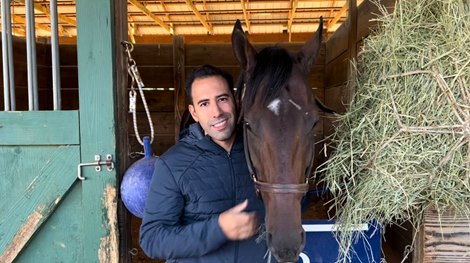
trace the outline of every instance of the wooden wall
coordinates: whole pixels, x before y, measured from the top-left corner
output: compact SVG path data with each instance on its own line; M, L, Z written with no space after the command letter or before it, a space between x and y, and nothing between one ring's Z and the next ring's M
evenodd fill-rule
M185 44L183 37L175 37L172 44L135 44L132 54L146 88L144 92L152 118L155 132L155 137L152 147L155 154L160 155L175 143L179 127L179 116L185 108L184 81L191 71L202 64L213 64L231 73L235 81L238 77L239 67L233 55L231 44ZM60 45L61 80L63 109L67 110L78 109L78 74L76 45ZM37 52L39 92L39 106L41 110L52 110L52 78L50 45L37 43ZM28 110L27 91L26 48L25 41L17 38L14 43L15 75L17 110ZM320 56L313 66L309 80L316 96L324 102L324 73L325 47L323 46ZM129 159L129 164L142 157L134 153L143 152L143 147L137 141L133 126L132 115L128 113L127 129L128 141L128 155L134 157ZM130 236L135 253L131 262L149 262L138 246L138 229L140 225L140 219L132 217L131 222ZM150 134L149 126L143 105L140 99L140 95L137 95L137 125L141 137ZM303 43L279 43L291 51L299 51ZM315 133L317 140L321 140L323 136L323 125L319 124ZM268 43L264 44L253 44L257 50L277 43ZM128 111L127 103L118 105L120 111ZM128 85L119 86L116 88L129 90L130 84L130 78ZM3 91L0 95L0 105L3 111ZM316 159L322 161L321 157Z
M156 144L152 146L156 154L162 153L174 144L177 131L176 127L179 125L179 119L177 115L182 113L183 107L176 111L175 108L179 103L185 105L185 99L182 95L184 92L184 81L191 71L197 67L204 64L211 64L220 67L233 75L235 81L238 77L239 73L239 67L234 57L230 44L198 44L184 45L184 50L179 52L183 58L175 59L174 44L163 44L159 45L149 44L139 44L134 47L132 55L136 62L145 86L153 89L144 91L153 118L156 136L155 138ZM323 92L323 72L324 50L321 56L313 67L310 77L310 82L315 91L315 94L322 100L324 99ZM139 132L149 134L148 124L142 106L139 100L138 105L139 115L138 113ZM132 136L134 136L134 129L130 122L129 129L131 151L141 151L140 147ZM302 44L298 43L296 44L281 44L290 50L299 50ZM177 66L174 66L174 61L184 61L184 67L177 74ZM258 50L270 44L257 44L255 46ZM317 132L318 136L322 138L322 133L321 124ZM175 87L177 80L181 82L179 88ZM171 91L170 88L176 88Z
M197 67L204 64L212 64L230 72L236 82L239 74L239 67L233 55L231 44L192 44L184 45L184 40L180 39L171 44L151 45L135 45L133 55L136 61L143 80L147 87L165 89L163 90L149 90L144 92L150 107L156 133L156 143L152 144L155 154L161 154L174 144L179 120L178 115L185 107L180 105L186 100L182 94L184 90L184 79ZM320 100L324 100L323 88L324 82L324 68L325 50L323 46L321 55L312 69L309 80L316 95ZM132 262L152 262L143 253L138 245L138 229L140 225L140 219L134 217L131 224L132 240L135 254ZM130 151L142 151L134 136L133 127L129 127ZM148 125L141 106L139 110L139 128L144 132L148 132ZM293 51L299 50L303 43L296 43L292 44L279 44ZM323 139L323 125L319 125L315 133L318 140ZM257 51L270 44L254 44ZM172 92L169 88L176 88ZM322 161L321 157L316 160Z

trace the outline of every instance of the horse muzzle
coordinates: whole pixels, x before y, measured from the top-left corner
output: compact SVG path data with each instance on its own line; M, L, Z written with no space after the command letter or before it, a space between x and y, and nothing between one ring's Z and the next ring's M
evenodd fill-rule
M266 239L268 247L278 262L280 263L297 262L300 254L305 246L306 235L304 230L299 231L290 231L287 233L274 234L268 231L266 234Z

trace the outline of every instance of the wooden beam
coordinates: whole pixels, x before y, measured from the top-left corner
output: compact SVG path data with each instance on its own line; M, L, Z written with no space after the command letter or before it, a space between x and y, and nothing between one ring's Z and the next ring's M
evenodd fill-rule
M77 25L76 20L73 19L59 14L57 18L58 18L58 20L62 22L70 25L75 26ZM35 3L34 5L34 9L50 17L50 13L48 9L42 5L38 3ZM25 4L25 0L20 0L18 1L24 4Z
M156 16L148 9L144 6L137 0L129 0L129 2L139 9L149 17L152 19L159 25L167 31L168 31L168 33L172 35L173 33L172 29L168 25L164 23L165 22Z
M291 40L291 35L292 31L291 29L294 17L295 17L295 13L297 8L298 2L298 0L291 0L291 10L289 12L288 28L289 38L289 43Z
M333 0L331 4L329 15L329 17L333 16L334 9L336 6L336 0Z
M135 34L137 26L134 22L133 24L133 20L131 16L128 16L127 19L127 31L128 37L130 42L134 44L136 43L135 40Z
M356 64L357 56L357 25L358 27L357 20L357 13L358 13L356 0L349 0L349 12L348 17L349 21L348 44L349 58L350 64L348 68L348 76L350 80L356 79L357 72L354 66L352 66ZM352 85L348 85L347 94L348 97L347 100L349 103L351 101L356 88L353 83Z
M14 23L17 23L25 25L26 23L26 19L18 15L12 15L12 16ZM40 24L36 23L35 27L39 29L44 30L50 32L51 30L49 26L47 26Z
M168 21L170 21L170 25L171 23L171 18L166 6L166 5L163 0L160 4L160 5L162 9L165 13L165 16Z
M175 92L174 99L175 110L174 114L175 120L175 142L178 142L178 139L180 131L180 126L181 118L185 110L186 106L185 83L185 42L183 36L175 36L173 39L173 80Z
M188 35L184 36L184 44L196 44L213 43L217 44L224 43L231 43L231 34L217 35L202 35ZM285 43L289 42L288 38L288 34L278 33L274 33L272 34L250 34L250 42L255 43ZM135 35L136 43L170 44L174 42L172 36L166 35ZM299 42L304 43L313 36L311 32L306 32L304 33L293 33L291 41L292 43ZM72 39L61 39L62 43L68 43L74 40Z
M204 10L209 10L206 0L203 0L203 4ZM205 12L205 17L206 21L210 21L210 16L209 12Z
M244 17L246 26L248 32L249 34L251 30L250 29L251 26L250 21L247 10L246 5L248 4L248 0L245 3L245 0L241 0L241 3Z
M349 1L347 1L342 7L340 10L333 19L330 20L327 24L327 31L332 31L332 29L340 19L340 18L344 16L344 15L348 9L349 3Z
M199 20L203 25L207 31L210 35L213 35L213 31L212 26L209 25L204 18L197 9L194 5L192 1L193 0L185 0L186 4L191 8L193 12Z
M26 30L23 28L12 28L12 34L16 36L25 37L26 35Z
M136 43L135 38L135 27L136 25L132 23L128 23L128 35L130 42L134 44Z
M173 35L174 35L174 29L172 21L171 23L171 18L166 6L166 5L163 0L160 4L161 6L163 11L165 12L165 16L170 25L170 34Z

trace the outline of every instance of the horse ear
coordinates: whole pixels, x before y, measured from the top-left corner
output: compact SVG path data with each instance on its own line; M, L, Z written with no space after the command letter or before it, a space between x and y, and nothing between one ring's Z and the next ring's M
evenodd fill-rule
M320 17L320 22L317 30L314 36L310 38L302 48L300 52L298 52L297 57L297 58L305 69L310 70L311 65L314 63L320 51L323 35L323 17Z
M235 56L242 69L246 71L254 65L256 55L256 51L253 47L249 42L242 28L240 20L237 19L232 34L232 47Z

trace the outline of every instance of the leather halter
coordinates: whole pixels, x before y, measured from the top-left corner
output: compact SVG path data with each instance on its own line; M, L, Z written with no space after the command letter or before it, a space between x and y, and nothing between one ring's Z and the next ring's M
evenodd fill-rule
M313 158L314 155L312 153L312 159L306 173L306 179L305 183L297 184L280 184L263 182L258 180L252 164L251 158L248 146L247 137L247 129L248 123L244 121L243 124L243 135L245 156L248 168L258 194L261 192L288 194L298 193L305 194L309 189L309 185L308 181L312 166Z

